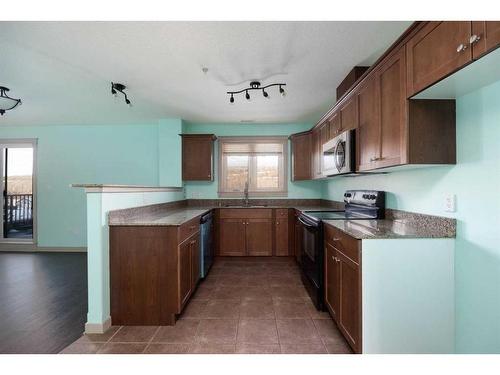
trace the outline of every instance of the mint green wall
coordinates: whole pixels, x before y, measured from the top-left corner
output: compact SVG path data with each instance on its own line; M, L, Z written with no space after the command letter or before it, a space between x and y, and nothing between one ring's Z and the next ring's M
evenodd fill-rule
M183 133L183 121L180 119L164 119L159 121L158 128L158 156L159 178L158 182L160 186L182 186L182 144L179 134Z
M335 178L323 184L323 198L341 200L343 192L347 189L371 188L389 191L387 205L391 208L438 215L457 217L457 234L455 263L456 271L456 351L462 353L500 353L500 150L500 81L494 84L457 99L457 165L448 167L433 167L402 172L393 172L387 175L370 176L353 178ZM457 213L444 213L444 198L447 193L457 194Z
M47 126L26 127L20 126L8 126L6 115L0 127L0 139L15 138L38 138L37 192L38 196L38 245L42 247L86 247L86 204L83 189L69 188L71 183L96 183L146 185L158 186L161 177L162 182L175 184L180 187L180 154L181 146L179 134L181 127L180 120L162 121L158 124L117 125ZM166 164L164 150L169 150L172 163ZM176 130L171 133L169 126Z
M212 124L184 123L184 133L203 133L214 134L218 136L277 136L288 135L310 129L312 124ZM214 182L185 182L186 198L214 199L218 197L218 141L215 144L215 163L214 168L215 172L215 176ZM294 182L290 181L291 171L290 157L289 156L288 185L288 198L320 198L321 192L321 185L316 181L304 181ZM288 150L290 156L290 143Z

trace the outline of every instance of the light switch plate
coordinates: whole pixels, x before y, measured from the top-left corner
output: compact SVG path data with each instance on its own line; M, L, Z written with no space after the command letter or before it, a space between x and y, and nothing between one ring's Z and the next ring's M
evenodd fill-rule
M456 210L456 195L454 194L447 194L445 197L444 208L446 212L455 212Z

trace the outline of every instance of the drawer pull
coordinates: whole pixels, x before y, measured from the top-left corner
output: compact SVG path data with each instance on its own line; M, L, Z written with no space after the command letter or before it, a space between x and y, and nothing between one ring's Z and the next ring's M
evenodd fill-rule
M457 48L456 50L458 54L459 53L467 49L467 45L463 44L460 44Z
M335 241L340 241L340 238L338 238L332 237L332 241L337 242Z
M197 226L193 225L189 227L191 229L189 230L194 230L196 227Z
M481 39L479 35L474 34L470 37L469 41L471 45L476 43Z

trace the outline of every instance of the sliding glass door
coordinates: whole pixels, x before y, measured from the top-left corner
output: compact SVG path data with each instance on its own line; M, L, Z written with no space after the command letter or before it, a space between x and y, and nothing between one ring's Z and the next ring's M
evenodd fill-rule
M34 195L35 180L34 171L36 147L36 140L0 140L0 156L2 183L1 183L3 210L2 215L0 240L7 242L33 242L34 236L35 200Z

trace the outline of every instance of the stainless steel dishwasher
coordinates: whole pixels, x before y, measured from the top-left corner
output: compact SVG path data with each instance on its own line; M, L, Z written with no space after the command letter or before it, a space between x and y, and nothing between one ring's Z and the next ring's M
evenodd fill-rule
M213 262L214 255L213 236L213 213L211 210L210 212L202 216L200 220L201 231L200 262L201 260L200 268L201 278L205 278Z

